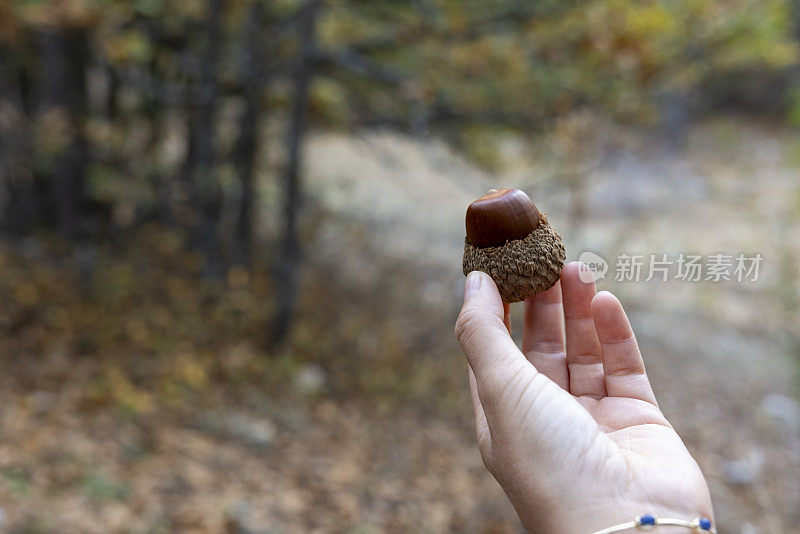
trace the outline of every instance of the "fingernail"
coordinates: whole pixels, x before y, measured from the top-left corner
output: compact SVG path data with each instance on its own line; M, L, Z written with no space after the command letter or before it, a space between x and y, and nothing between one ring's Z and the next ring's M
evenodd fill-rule
M464 300L466 300L478 293L482 282L483 277L481 275L478 271L473 271L468 274L466 279L464 291Z
M589 268L589 266L581 262L578 263L579 274L579 278L582 283L586 284L590 284L595 283L596 280L594 272Z

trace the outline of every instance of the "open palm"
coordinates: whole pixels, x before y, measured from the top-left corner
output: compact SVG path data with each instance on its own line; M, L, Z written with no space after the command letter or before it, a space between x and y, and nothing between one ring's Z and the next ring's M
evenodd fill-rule
M596 294L595 284L581 281L581 265L573 262L564 268L560 282L549 290L526 300L522 351L517 348L510 336L508 305L503 305L493 280L484 273L470 273L465 288L465 302L456 325L456 333L470 366L470 380L480 450L486 466L502 486L526 527L532 532L593 532L617 523L629 521L642 512L677 518L712 517L708 488L699 468L657 405L632 329L619 301L607 291Z

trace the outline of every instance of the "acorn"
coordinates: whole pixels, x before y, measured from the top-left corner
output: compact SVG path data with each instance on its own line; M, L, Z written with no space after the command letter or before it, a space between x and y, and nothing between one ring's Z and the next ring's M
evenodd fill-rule
M566 256L565 249L560 236L549 224L544 213L540 212L527 194L520 189L493 189L469 205L466 215L466 234L463 267L464 274L477 270L488 274L494 279L503 301L507 303L520 302L535 294L547 290L559 280Z

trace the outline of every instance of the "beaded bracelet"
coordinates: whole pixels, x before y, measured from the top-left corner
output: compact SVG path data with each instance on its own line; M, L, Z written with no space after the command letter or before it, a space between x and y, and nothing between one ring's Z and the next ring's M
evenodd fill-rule
M681 526L689 528L698 533L709 533L716 534L716 530L712 528L711 521L707 518L696 518L691 521L678 519L658 518L650 514L640 514L634 521L624 523L598 531L592 534L610 534L636 528L637 529L648 530L656 526L661 525Z

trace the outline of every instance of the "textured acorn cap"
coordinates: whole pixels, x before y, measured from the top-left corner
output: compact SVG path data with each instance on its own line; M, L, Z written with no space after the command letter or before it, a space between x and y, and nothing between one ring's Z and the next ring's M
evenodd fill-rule
M500 246L480 248L471 244L465 238L465 247L463 261L463 271L465 275L476 270L485 272L493 278L498 288L503 301L507 303L520 302L537 293L547 290L559 280L566 256L565 249L560 236L549 224L543 213L542 220L538 227L522 239L511 240Z

